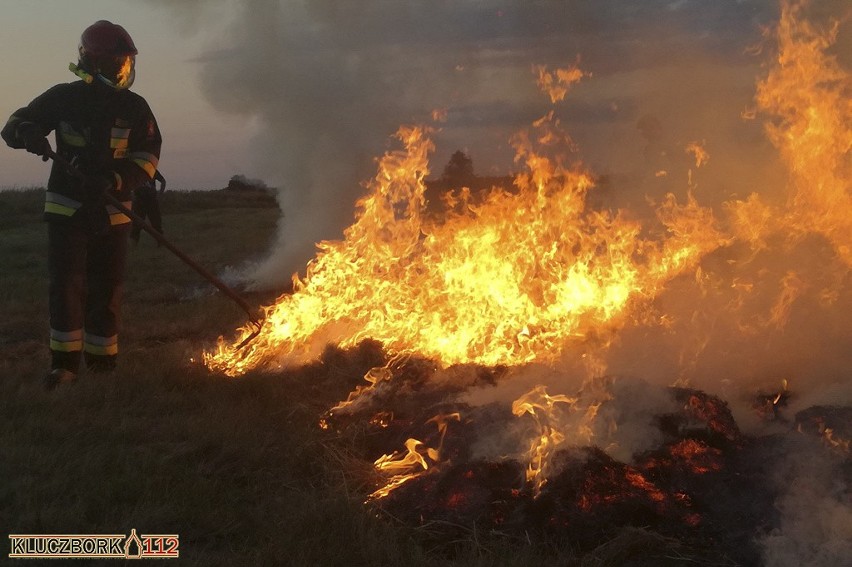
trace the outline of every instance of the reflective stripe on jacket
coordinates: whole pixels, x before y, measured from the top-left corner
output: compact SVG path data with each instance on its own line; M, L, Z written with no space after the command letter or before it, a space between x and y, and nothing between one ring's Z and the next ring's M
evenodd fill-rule
M155 119L146 101L140 96L128 90L114 90L96 81L91 84L78 81L55 86L36 98L28 105L14 112L0 133L4 141L12 148L23 148L24 144L19 135L19 128L26 123L36 124L45 136L54 130L56 135L56 152L88 175L112 175L115 179L115 195L125 206L130 206L134 189L149 183L156 173L161 145L161 136ZM81 208L85 199L80 181L54 162L48 181L44 212L46 218L68 218ZM129 217L108 206L111 225L129 223Z

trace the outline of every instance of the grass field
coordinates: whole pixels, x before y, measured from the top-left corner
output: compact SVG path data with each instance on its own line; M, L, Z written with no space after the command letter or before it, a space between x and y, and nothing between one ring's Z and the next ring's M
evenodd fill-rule
M580 565L570 550L542 549L473 532L453 542L432 538L427 529L410 529L376 516L362 503L371 490L371 466L359 455L357 440L338 438L316 426L321 413L346 395L383 356L374 344L346 352L330 348L317 363L278 375L253 374L234 381L190 361L221 334L229 334L246 319L239 309L146 235L129 256L120 368L109 376L82 376L76 384L47 393L40 382L48 367L47 322L46 230L41 218L41 190L0 191L0 305L0 536L0 561L33 565L39 562L8 560L8 534L93 533L179 533L181 564L205 566L304 565ZM163 206L166 236L214 272L261 254L273 235L280 211L270 202L216 192L167 193ZM622 565L601 556L586 557L582 565ZM246 295L251 304L269 303L274 295Z

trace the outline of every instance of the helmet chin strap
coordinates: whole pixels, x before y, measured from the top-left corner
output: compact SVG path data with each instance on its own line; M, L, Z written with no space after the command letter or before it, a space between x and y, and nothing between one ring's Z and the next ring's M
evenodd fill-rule
M93 83L96 76L94 76L83 69L77 64L73 63L69 63L69 70L79 77L88 84ZM124 90L131 87L135 79L135 70L133 70L131 76L131 77L126 86L122 87L118 87L100 75L96 77L104 84L116 90Z
M84 70L74 63L69 63L69 70L79 77L88 84L90 84L93 82L94 78L91 74Z

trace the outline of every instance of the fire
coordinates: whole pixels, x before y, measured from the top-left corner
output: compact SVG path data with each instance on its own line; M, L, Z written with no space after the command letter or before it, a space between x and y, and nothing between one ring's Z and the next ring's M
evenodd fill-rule
M403 455L396 453L389 455L383 455L373 463L378 471L388 472L393 475L388 481L386 485L371 494L370 498L380 498L385 496L395 489L419 475L416 469L427 470L429 466L425 458L417 449L423 443L410 437L405 443L407 452Z
M849 159L852 143L852 77L829 52L837 37L840 21L835 21L825 30L801 16L808 3L783 0L780 21L774 33L778 46L777 61L764 80L757 83L757 108L775 118L765 127L769 138L777 148L789 172L790 186L787 202L783 210L773 211L754 194L745 201L738 201L730 205L743 222L737 224L742 230L751 232L752 242L763 243L763 236L773 230L783 229L790 238L798 239L807 234L821 234L832 244L839 258L848 266L852 266L852 200L849 182L852 177L852 163Z
M564 99L572 85L578 82L585 76L589 76L589 74L583 71L576 65L563 69L557 69L551 72L544 65L534 66L534 72L538 75L537 84L541 90L547 93L552 103L555 103Z
M585 210L586 193L594 187L592 175L580 166L544 153L555 140L566 139L551 114L538 121L533 131L516 136L517 161L524 169L515 179L515 188L493 188L482 203L473 204L467 192L457 194L458 205L439 221L423 216L425 181L432 144L425 128L403 127L397 134L405 149L387 153L379 162L379 172L369 185L369 194L359 201L356 222L345 231L343 241L321 243L304 279L294 279L294 294L282 296L266 310L266 323L260 336L238 353L222 340L217 350L204 355L208 367L236 376L258 366L310 360L328 341L347 348L366 338L378 340L392 353L416 352L446 365L471 362L486 365L512 365L557 359L567 344L603 334L628 322L633 309L655 297L672 278L695 266L700 257L724 243L710 210L699 205L691 196L682 204L671 194L658 206L659 239L643 236L644 227L625 212Z
M707 446L707 444L697 440L691 439L687 439L678 443L670 448L671 455L687 465L691 471L697 474L701 474L721 470L721 465L718 461L721 454L720 450Z
M459 421L461 417L458 412L450 414L438 414L426 422L433 423L437 426L440 439L438 448L425 447L423 443L417 439L409 438L405 443L406 453L384 454L375 461L374 465L378 471L392 474L384 486L375 491L370 495L371 499L380 498L385 496L405 483L417 477L424 471L429 469L427 458L434 463L440 461L443 442L450 421Z
M715 285L733 296L725 308L739 310L761 285L758 276L739 274L727 280L698 265L710 253L738 242L756 255L780 240L790 245L813 233L828 241L847 272L852 263L852 161L852 80L827 51L836 38L838 25L823 30L801 19L802 3L784 0L776 32L778 59L757 87L756 110L772 117L766 131L789 170L790 185L786 204L777 205L755 193L742 200L725 203L728 223L718 223L713 210L700 204L689 190L696 186L690 169L685 199L668 193L655 207L655 222L643 223L626 210L595 210L587 207L587 195L595 189L595 175L567 157L574 144L552 111L512 138L519 170L511 187L494 187L476 200L464 187L444 197L444 215L426 215L425 190L433 144L428 127L404 126L395 134L401 147L383 155L342 241L322 241L303 278L293 277L294 290L265 308L266 319L261 333L243 349L235 349L254 329L246 328L230 343L221 338L216 350L204 354L205 365L230 376L310 361L330 342L346 349L368 338L381 343L392 361L367 373L368 386L359 388L332 410L349 410L392 381L396 364L412 354L433 360L439 368L460 364L517 366L532 363L555 363L568 353L589 355L590 378L601 377L605 365L599 357L624 327L649 321L646 308L679 276L691 276L701 293ZM527 448L526 480L535 495L545 489L557 449L592 442L591 426L604 396L550 394L542 384L513 402L512 413L533 418L537 429ZM381 456L374 466L391 477L371 498L381 498L438 464L447 423L459 414L433 417L442 439L436 449L410 437L403 451ZM793 304L812 288L807 275L791 269L781 278L777 297L757 324L738 323L742 334L785 327ZM683 390L684 411L735 446L741 441L739 431L727 421L720 403ZM684 464L698 475L716 471L721 467L720 451L702 442L690 440L671 446L667 459ZM536 66L539 86L554 104L564 98L572 85L589 75L576 67L551 72ZM657 503L666 497L641 473L627 468L626 481ZM687 144L697 170L709 162L704 141ZM821 432L830 444L848 450L848 442L826 427ZM668 327L675 316L660 312L652 322ZM826 304L836 297L836 290L821 290ZM390 411L375 417L385 428Z
M563 395L549 396L546 392L546 387L540 385L517 400L512 405L512 413L518 416L529 414L535 419L539 430L539 435L533 439L529 452L530 460L526 475L528 482L535 482L536 491L540 491L544 481L547 466L555 449L565 440L565 435L561 432L558 419L554 419L555 404L562 403L572 406L577 402L577 398L569 398Z

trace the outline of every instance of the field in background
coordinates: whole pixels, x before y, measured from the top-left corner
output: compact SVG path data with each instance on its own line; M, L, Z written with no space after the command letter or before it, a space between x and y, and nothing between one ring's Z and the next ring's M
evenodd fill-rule
M580 565L569 549L539 548L473 531L453 542L432 537L428 526L414 530L395 525L392 518L376 518L362 502L375 487L372 467L362 458L358 436L342 439L317 427L319 415L347 394L384 355L376 345L367 344L347 353L329 347L317 363L274 375L253 374L236 380L212 374L192 360L221 334L229 334L246 319L240 310L145 234L129 257L120 368L109 376L82 376L77 384L49 393L40 384L47 367L47 322L46 229L41 219L42 191L0 191L0 393L0 540L0 557L7 558L9 533L146 533L179 533L181 564L207 566L304 565ZM273 236L280 212L269 198L227 192L165 193L165 234L179 247L215 273L263 253ZM587 559L582 565L624 565L626 557L656 557L654 565L682 565L666 551L667 541L640 531L631 532ZM249 294L246 300L258 305L270 302L274 295Z

